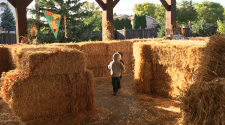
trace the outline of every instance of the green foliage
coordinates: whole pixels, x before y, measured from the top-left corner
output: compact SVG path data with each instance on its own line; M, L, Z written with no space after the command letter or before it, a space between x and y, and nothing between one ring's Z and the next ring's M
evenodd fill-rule
M136 15L135 13L133 24L133 29L140 29L140 27L143 29L147 28L146 16L142 15Z
M161 19L159 23L160 27L159 29L158 27L159 31L158 34L157 32L158 38L160 38L164 37L166 33L165 30L166 30L165 25L166 19L164 15L164 18L159 18Z
M127 24L126 22L127 26L126 24L126 29L132 29L132 27L131 20L129 19L127 19Z
M126 18L124 18L120 20L118 18L114 19L114 23L113 21L114 27L117 31L118 30L124 29L124 27L127 29L132 29L131 20Z
M137 21L137 15L135 13L133 23L133 29L137 29L137 25L136 27L137 23L136 25Z
M141 16L142 20L141 18L141 23L142 25L141 24L142 29L146 29L147 27L147 25L146 16L144 15Z
M133 9L134 13L138 15L147 15L154 18L156 17L155 11L156 13L155 9L156 11L156 5L153 3L145 2L141 4L135 4L134 8Z
M191 30L194 37L199 36L203 36L204 37L212 35L211 34L211 32L210 25L206 22L207 21L202 18L201 20L196 22L196 24L194 24L192 29Z
M120 29L124 29L125 25L125 23L126 23L124 18L123 17L120 21L120 25L121 23L120 28Z
M196 2L195 7L198 13L198 20L200 20L202 18L208 23L211 25L212 25L216 26L217 22L218 19L223 21L224 19L224 15L223 17L224 10L223 6L219 3L213 2L205 1L201 3L197 3Z
M179 2L177 9L177 22L180 24L188 24L189 21L195 21L197 18L198 14L195 8L194 7L194 3L193 5L192 1L186 1L188 0Z
M37 33L38 42L44 42L48 43L57 42L68 42L75 41L77 42L86 40L91 38L87 37L96 27L97 24L100 28L100 22L96 23L97 18L101 18L99 12L101 13L102 12L96 10L98 9L92 4L84 4L88 2L80 2L80 0L69 0L65 1L61 0L39 0L38 4L40 8L64 10L66 15L67 23L67 34L68 38L65 38L64 24L64 20L61 21L59 29L58 38L56 41L53 35L47 22L43 21L39 21L39 17L44 17L43 13L39 13L37 12L39 11L34 8L29 9L29 12L37 19L29 19L31 20L29 23L32 21L36 20L38 28L38 29L42 29L42 31L39 30L38 35Z
M217 32L221 34L225 34L225 23L221 23L223 22L219 20L217 22L218 27Z
M15 19L12 12L11 11L8 5L8 3L5 8L5 10L2 17L1 22L1 26L4 30L9 32L10 31L15 31L16 30L15 23Z
M225 18L225 7L224 9L223 15Z
M164 23L165 19L164 20L166 11L163 5L162 4L158 4L157 3L155 12L156 18L156 19L160 25L161 24Z
M118 18L114 19L113 23L114 27L114 28L118 30L119 28L119 23L120 21Z
M80 10L82 11L86 11L90 13L89 14L84 20L85 25L91 30L89 31L101 31L102 29L102 14L99 9L101 8L95 3L93 2L86 2L82 7Z

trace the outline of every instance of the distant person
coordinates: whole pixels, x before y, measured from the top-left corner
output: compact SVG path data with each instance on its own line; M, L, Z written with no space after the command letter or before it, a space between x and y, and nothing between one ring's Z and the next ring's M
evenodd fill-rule
M113 62L112 60L108 66L108 70L111 70L111 74L113 89L113 95L117 95L116 94L118 90L119 89L121 88L120 81L122 75L121 74L125 69L125 67L123 63L121 61L121 54L117 53L116 52L113 56Z

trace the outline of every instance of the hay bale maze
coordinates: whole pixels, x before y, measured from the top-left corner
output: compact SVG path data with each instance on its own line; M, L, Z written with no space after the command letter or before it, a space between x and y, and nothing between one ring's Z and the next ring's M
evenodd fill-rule
M82 113L95 112L95 107L94 84L93 74L91 71L86 69L86 60L83 52L81 52L76 49L64 48L60 48L41 45L42 46L36 46L26 45L28 46L6 47L7 50L11 49L11 54L16 66L16 68L7 72L2 73L1 82L2 98L7 102L14 113L24 122L32 121L36 119L60 117L66 115L73 115L75 116Z

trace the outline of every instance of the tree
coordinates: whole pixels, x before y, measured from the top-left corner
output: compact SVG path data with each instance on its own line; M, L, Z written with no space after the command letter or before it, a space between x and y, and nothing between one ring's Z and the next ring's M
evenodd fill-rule
M140 29L141 23L141 19L140 15L137 15L136 19L137 17L136 22L136 29Z
M195 6L196 9L198 14L198 20L200 20L202 18L208 23L211 25L215 25L217 24L217 20L222 20L223 22L224 18L224 15L223 17L224 10L223 6L219 3L212 2L206 1L205 1L201 3L196 3Z
M224 10L223 16L225 17L225 7Z
M192 29L191 29L193 36L196 36L194 37L199 36L203 36L203 37L211 35L211 32L210 25L206 22L207 21L202 18L201 20L196 22L196 25L195 23Z
M223 22L220 20L218 20L217 23L218 27L217 32L223 34L225 34L225 23L221 23Z
M120 21L120 29L124 29L125 25L126 21L125 23L125 18L122 18Z
M147 15L154 18L157 17L155 15L156 5L153 3L145 2L141 4L135 4L134 8L133 9L134 13L138 15Z
M15 19L12 12L11 11L8 5L8 3L5 8L5 10L3 14L3 16L1 20L2 20L1 22L1 26L6 32L7 30L9 34L9 31L15 31L16 27L15 26Z
M157 4L156 7L155 13L157 22L160 24L164 23L165 19L165 15L166 11L164 6L161 4Z
M89 11L81 8L86 2L80 2L80 0L66 0L68 1L60 0L39 0L38 4L40 8L52 9L57 10L64 10L66 15L67 23L67 34L68 38L65 38L64 32L64 21L62 18L62 22L61 20L59 29L58 38L56 41L49 26L47 22L45 21L44 23L40 21L39 22L37 25L42 27L39 28L42 29L42 33L40 30L37 35L38 39L38 42L44 42L48 43L57 42L63 42L80 41L89 40L89 37L88 39L87 34L89 34L91 30L92 29L88 27L91 25L93 25L94 24L87 25L85 24L85 20L88 16L92 16L94 14L93 13ZM29 9L29 11L31 14L35 16L40 15L40 17L44 17L43 13L38 13L38 11L34 8Z
M133 29L137 29L137 25L136 27L137 23L136 25L137 21L137 15L135 13L133 23Z
M114 27L117 31L119 28L119 21L120 21L117 17L115 20L114 18L113 25L114 23Z
M188 24L189 21L195 21L197 18L198 14L195 8L194 7L194 3L193 5L192 0L188 1L183 1L179 2L177 9L177 22L180 24Z
M142 17L142 26L140 26L144 29L147 28L147 24L146 17L145 15L140 16Z
M166 19L164 15L164 18L160 18L160 23L159 21L160 28L158 28L159 30L158 34L157 32L158 38L160 38L164 37L166 33L165 30L166 30L165 25Z
M100 31L102 28L102 14L99 9L101 8L94 2L86 2L82 7L80 10L81 11L85 11L89 12L89 15L84 19L84 23L85 23L87 27L89 27L91 31Z
M116 16L117 14L116 15L115 11L113 15Z
M126 18L125 19L125 28L128 29L132 29L131 20Z

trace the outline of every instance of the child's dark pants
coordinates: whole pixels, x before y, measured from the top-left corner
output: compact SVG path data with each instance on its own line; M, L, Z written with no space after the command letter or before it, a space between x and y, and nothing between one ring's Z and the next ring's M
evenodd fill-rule
M120 89L121 88L120 83L120 77L110 77L112 78L112 82L114 94L115 93L119 90L117 89Z

